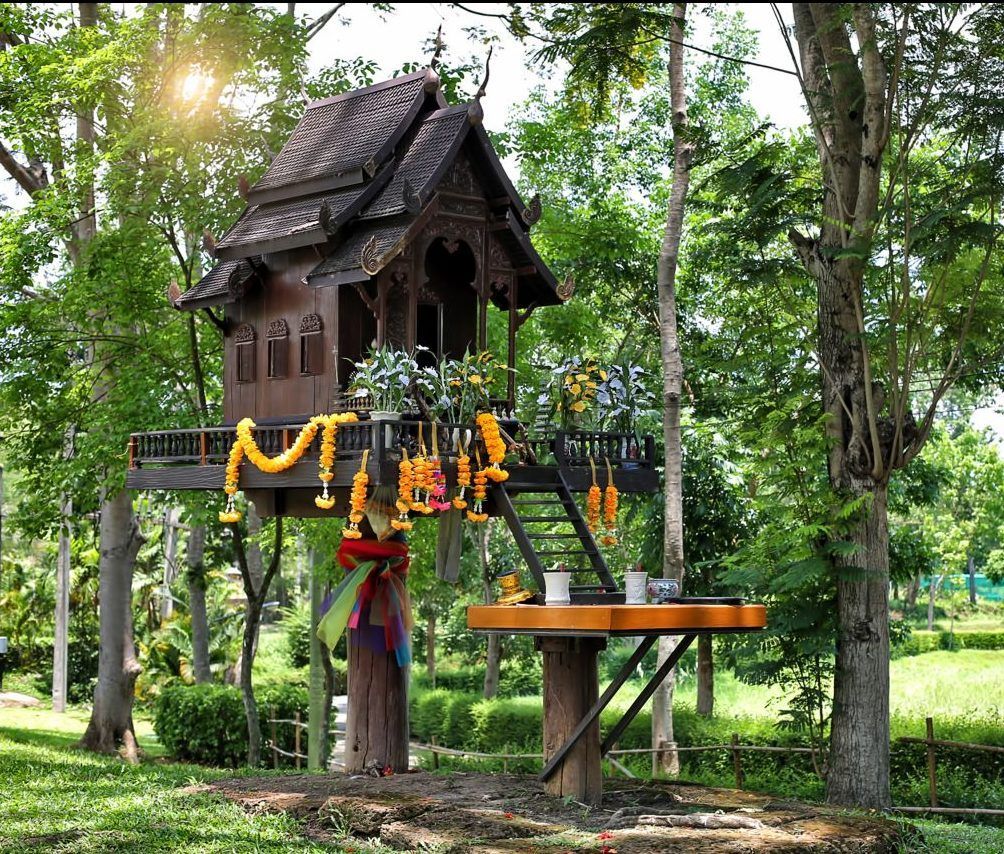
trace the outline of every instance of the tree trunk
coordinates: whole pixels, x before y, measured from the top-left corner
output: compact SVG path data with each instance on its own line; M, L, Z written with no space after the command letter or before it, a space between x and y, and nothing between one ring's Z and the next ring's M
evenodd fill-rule
M839 631L837 643L831 742L827 780L827 800L832 803L866 805L877 809L891 804L889 781L889 677L887 492L883 485L872 489L874 496L865 518L854 533L853 541L859 550L844 559L838 568L837 599Z
M968 574L969 598L970 604L977 605L976 576L975 562L972 555L970 555L967 562Z
M709 717L713 715L714 693L713 635L702 634L698 636L697 653L697 689L696 712L703 716Z
M436 670L436 639L435 635L436 629L437 617L435 612L430 612L427 617L426 638L426 662L427 674L432 688L435 688Z
M68 682L69 597L71 582L71 531L72 499L64 493L61 503L61 513L58 543L53 658L52 706L54 712L61 713L66 711Z
M688 138L688 126L683 55L685 3L675 3L673 9L669 69L674 147L674 170L663 242L658 261L657 276L661 355L663 372L665 471L664 540L663 577L679 579L682 590L684 568L683 535L682 453L680 429L680 403L682 390L683 368L677 328L675 282L694 144ZM669 747L668 751L656 755L663 771L670 774L679 773L679 760L673 735L672 704L676 673L674 668L654 693L652 703L652 748ZM659 643L659 662L664 661L675 647L676 639L663 637Z
M165 555L161 594L160 611L160 618L162 623L170 619L173 614L174 606L171 590L171 586L177 576L177 556L180 528L181 508L171 506L165 514L164 523L164 551Z
M264 568L261 550L258 539L262 528L262 521L253 502L248 501L246 510L248 536L246 549L248 569L255 591L260 589L264 572ZM258 635L256 629L255 642L255 649L257 649Z
M357 773L374 768L382 771L385 767L399 773L407 771L409 763L408 667L399 667L394 652L378 652L362 644L356 636L357 630L349 629L348 655L349 659L349 676L345 755L345 773Z
M100 561L99 565L100 639L98 682L95 689L93 710L87 729L80 742L80 747L102 753L115 753L121 745L124 757L137 762L139 754L132 717L132 710L135 682L142 668L136 658L133 640L131 603L133 567L142 539L133 512L130 494L123 489L102 503L100 522Z
M483 687L483 697L490 700L497 694L500 678L500 668L502 653L501 636L493 634L488 637L487 648L486 669ZM478 527L476 539L482 572L483 591L485 604L491 604L494 598L492 586L493 580L490 568L490 558L488 550L488 545L492 521L490 518L486 523Z
M261 739L260 718L253 687L253 664L257 648L257 639L263 605L273 578L279 567L281 556L283 521L281 516L275 519L275 539L270 564L261 577L260 586L256 586L250 572L249 561L239 523L232 524L236 554L246 597L246 616L243 634L240 667L240 682L248 732L248 750L247 759L249 767L256 768L261 764Z
M310 585L310 631L308 744L308 770L324 770L328 756L328 732L330 725L330 712L333 690L333 668L330 661L330 652L317 636L316 629L321 616L321 605L329 587L322 578L323 564L317 551L311 548L308 559L311 568Z
M908 587L906 597L906 605L907 615L911 614L915 611L921 583L921 576L918 572L911 581Z
M205 525L193 525L190 530L188 539L186 559L188 567L187 580L190 608L194 676L196 684L204 684L212 682L209 645L209 631L206 601L206 580L204 560L206 529Z
M927 631L934 631L934 615L937 590L941 583L944 576L943 574L936 577L932 575L929 581L927 616Z

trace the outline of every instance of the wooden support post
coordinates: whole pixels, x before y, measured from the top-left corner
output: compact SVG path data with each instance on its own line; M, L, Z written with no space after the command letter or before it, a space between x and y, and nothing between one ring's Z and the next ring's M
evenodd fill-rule
M394 652L377 652L359 643L356 630L349 629L348 703L345 748L345 773L359 773L374 763L381 769L387 767L396 772L407 772L409 761L408 685L408 668L399 668Z
M733 733L731 737L731 749L736 787L740 790L744 788L744 774L742 769L741 756L741 752L738 748L739 742L739 737L737 733Z
M322 770L328 758L322 755L323 735L322 731L327 719L324 706L326 697L323 655L325 654L320 641L316 634L316 628L321 616L321 606L324 595L323 584L323 563L318 553L313 548L307 553L310 572L309 590L310 598L309 667L309 693L307 745L307 768L313 771Z
M300 770L301 766L301 717L298 709L294 716L294 757L296 770Z
M276 770L279 766L279 756L277 740L277 727L274 707L270 707L270 716L272 749L273 759L273 765Z
M597 653L607 645L603 638L556 638L542 637L537 640L543 655L543 742L545 763L561 748L598 699ZM589 804L599 804L602 796L602 775L599 723L598 718L593 721L545 784L547 793L559 797L570 797Z
M930 807L938 807L936 772L936 760L934 738L934 726L932 717L926 717L926 745L930 800Z

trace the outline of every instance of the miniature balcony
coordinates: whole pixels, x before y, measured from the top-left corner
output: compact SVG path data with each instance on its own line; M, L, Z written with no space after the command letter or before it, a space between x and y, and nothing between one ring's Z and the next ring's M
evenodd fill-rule
M654 465L654 439L648 435L638 442L633 435L596 431L556 432L551 436L518 440L519 462L505 464L510 473L510 488L548 486L562 476L570 491L586 492L592 481L590 458L595 462L599 484L606 485L606 459L613 466L615 483L621 492L657 492L660 480ZM209 428L169 430L132 434L129 445L129 468L126 486L135 489L223 489L227 457L237 434L234 427L222 426ZM370 450L368 469L371 485L396 484L402 445L412 455L418 451L420 422L412 420L382 421L365 420L340 426L337 433L334 487L349 487L366 448ZM317 488L317 463L321 438L319 434L300 461L283 473L267 474L246 463L241 467L240 484L242 489ZM291 447L304 422L257 426L252 433L262 453L272 457ZM469 442L473 433L471 425L443 424L438 425L439 454L449 482L454 482L456 458L460 441ZM432 443L430 424L421 423L422 437L427 449ZM517 422L501 421L502 429L524 436ZM488 460L482 445L481 460Z

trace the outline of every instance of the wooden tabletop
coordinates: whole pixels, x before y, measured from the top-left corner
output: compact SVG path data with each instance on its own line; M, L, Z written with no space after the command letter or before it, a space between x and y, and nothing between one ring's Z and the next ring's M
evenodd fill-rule
M615 605L572 605L564 606L520 604L516 605L477 605L468 607L467 616L468 629L486 633L578 636L661 635L744 632L762 630L766 625L766 608L759 604L732 605L714 604Z

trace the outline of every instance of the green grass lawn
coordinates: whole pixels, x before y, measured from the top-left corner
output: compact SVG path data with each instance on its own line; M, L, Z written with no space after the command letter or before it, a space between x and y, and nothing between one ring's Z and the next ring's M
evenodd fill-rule
M183 787L233 774L158 759L159 750L146 722L137 722L140 739L150 757L140 765L131 766L113 757L99 757L73 748L86 724L86 714L76 710L62 716L47 710L0 709L0 778L4 791L0 799L0 851L25 850L64 852L221 852L338 851L336 847L315 845L302 838L296 821L286 815L251 815L238 806L211 795L183 793Z

